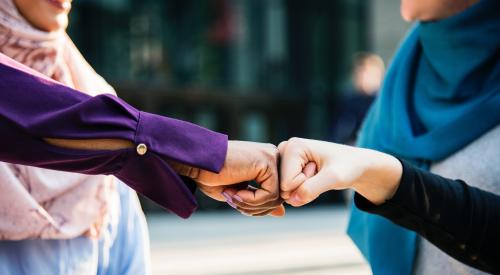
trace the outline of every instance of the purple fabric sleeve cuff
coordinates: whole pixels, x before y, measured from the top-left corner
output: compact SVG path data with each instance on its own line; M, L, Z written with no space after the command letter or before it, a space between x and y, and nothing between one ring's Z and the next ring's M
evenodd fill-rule
M129 155L126 159L124 166L115 176L135 190L155 202L162 207L173 212L183 218L188 218L196 210L198 205L192 192L175 171L161 158L156 154L152 153L143 155L138 155L133 151L129 151Z
M226 135L215 132L191 123L140 111L138 127L136 133L135 141L136 145L142 143L146 145L148 149L168 159L192 166L218 173L222 168L226 158L228 138Z

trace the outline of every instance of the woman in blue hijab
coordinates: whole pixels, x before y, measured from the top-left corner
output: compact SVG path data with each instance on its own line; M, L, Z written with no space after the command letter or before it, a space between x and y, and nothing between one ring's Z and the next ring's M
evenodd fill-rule
M485 177L500 177L500 168L482 169L476 168L498 162L500 136L491 138L481 146L472 146L486 134L499 128L500 114L500 0L401 0L401 14L407 20L417 22L401 45L389 69L380 94L368 114L360 133L358 145L390 153L427 169L444 161L442 172L452 169L467 171L470 164L471 170L484 171ZM374 275L383 274L455 273L459 269L449 268L455 263L445 263L444 267L433 266L423 268L415 264L415 259L430 266L431 260L424 260L431 255L418 255L417 245L421 244L414 233L397 226L386 219L362 212L353 206L348 233L370 263ZM485 155L494 156L489 159L477 158L466 159L464 169L459 165L464 149L469 156L479 156L468 151L482 150ZM461 269L464 274L478 274L475 270ZM451 171L447 176L456 177L461 171ZM500 187L492 187L491 191L498 193ZM452 164L446 165L449 158ZM471 146L477 149L466 149Z

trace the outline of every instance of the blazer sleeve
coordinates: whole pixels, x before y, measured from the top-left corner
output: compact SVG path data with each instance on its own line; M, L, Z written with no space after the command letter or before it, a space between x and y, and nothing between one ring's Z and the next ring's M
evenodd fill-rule
M414 231L454 258L466 264L484 271L496 274L500 272L500 253L498 249L500 245L500 196L468 185L464 181L448 179L417 168L402 160L403 168L403 173L400 185L393 198L378 207L358 194L355 195L355 203L358 208L371 213L380 215L399 225Z
M171 168L165 160L171 160L218 173L224 164L227 147L227 136L186 122L140 111L115 96L106 94L92 97L56 82L5 56L0 53L0 161L78 173L115 175L135 190L182 217L186 218L196 209L197 205L190 189ZM94 151L67 149L45 143L43 138L86 139L112 138L130 140L143 149L144 154L139 154L136 149Z

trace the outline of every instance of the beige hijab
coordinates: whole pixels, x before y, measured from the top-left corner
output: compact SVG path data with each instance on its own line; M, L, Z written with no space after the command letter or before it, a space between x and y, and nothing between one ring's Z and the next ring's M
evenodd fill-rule
M55 171L25 166L0 163L0 240L15 240L31 238L54 239L72 238L83 234L94 237L98 236L100 229L107 224L110 211L117 211L118 199L113 176L93 176ZM20 15L12 0L0 0L0 52L64 84L91 95L115 92L87 63L64 31L48 33L35 29Z

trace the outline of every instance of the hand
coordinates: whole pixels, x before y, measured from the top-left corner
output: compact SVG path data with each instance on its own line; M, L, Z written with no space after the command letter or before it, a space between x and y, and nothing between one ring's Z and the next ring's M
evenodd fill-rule
M394 157L377 151L320 141L297 138L293 138L288 141L282 142L279 146L281 158L281 196L287 203L297 207L308 203L317 198L320 194L329 190L353 189L375 204L380 204L391 198L397 189L402 172L401 163Z
M171 164L174 169L180 174L193 178L198 184L200 190L210 197L216 200L224 201L244 214L257 216L270 214L277 216L284 216L284 209L282 205L283 200L279 197L279 182L277 165L279 154L275 145L240 141L229 141L226 159L223 167L219 173L215 173L200 169L178 164ZM255 180L260 185L258 189L249 188L245 182Z

